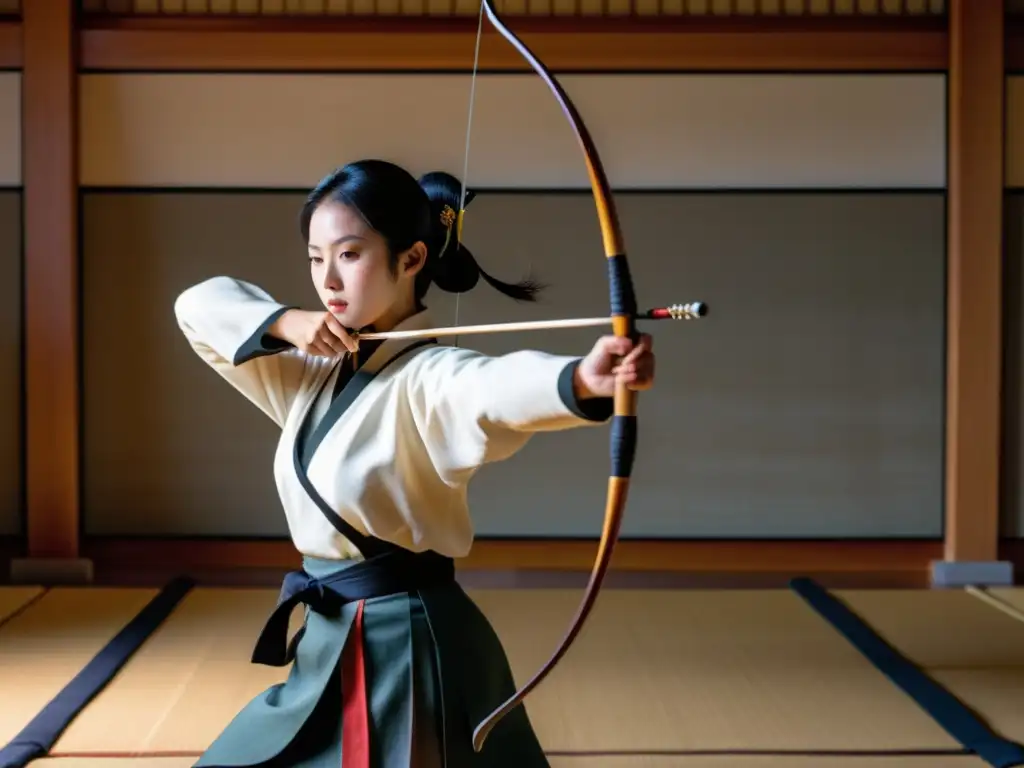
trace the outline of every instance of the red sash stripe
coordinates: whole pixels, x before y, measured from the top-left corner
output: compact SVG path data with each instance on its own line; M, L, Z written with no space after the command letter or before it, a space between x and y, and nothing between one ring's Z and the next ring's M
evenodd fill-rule
M364 601L360 601L343 655L342 666L342 768L370 768L370 747L368 699L366 682L365 653L363 639L363 617Z

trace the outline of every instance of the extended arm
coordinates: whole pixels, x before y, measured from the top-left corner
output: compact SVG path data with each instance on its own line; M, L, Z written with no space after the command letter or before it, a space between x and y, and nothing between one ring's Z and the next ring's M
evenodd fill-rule
M185 290L174 303L178 324L194 351L212 368L281 427L301 386L310 358L287 343L271 336L268 330L289 307L279 303L259 287L243 281L221 276L209 279Z
M413 386L421 429L439 467L446 472L472 471L482 464L505 459L517 452L534 433L562 430L605 423L613 412L611 398L581 398L574 385L574 375L581 358L555 355L537 351L524 351L493 357L466 350L447 348L423 355Z

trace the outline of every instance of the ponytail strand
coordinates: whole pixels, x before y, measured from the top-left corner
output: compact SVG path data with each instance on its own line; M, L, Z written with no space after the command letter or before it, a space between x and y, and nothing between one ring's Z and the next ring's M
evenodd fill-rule
M495 290L517 301L534 302L544 286L533 280L528 279L515 283L508 283L494 277L483 270L471 252L460 240L464 210L476 195L471 191L467 191L464 205L461 199L462 192L461 183L451 174L439 171L426 174L419 181L430 202L432 234L429 238L427 265L421 273L425 281L431 281L444 291L454 293L464 293L475 287L481 277ZM421 287L424 294L427 285Z

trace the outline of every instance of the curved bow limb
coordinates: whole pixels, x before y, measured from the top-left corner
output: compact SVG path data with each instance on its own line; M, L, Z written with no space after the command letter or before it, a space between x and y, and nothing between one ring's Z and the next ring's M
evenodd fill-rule
M523 702L527 695L542 682L564 656L579 634L596 601L617 541L626 504L637 439L637 393L620 383L614 394L614 414L611 426L610 443L611 471L609 480L603 529L588 584L577 612L561 643L541 669L520 689L476 727L473 736L474 750L480 752L489 734L502 718ZM501 22L491 0L481 0L491 23L523 56L554 94L576 134L586 162L593 191L607 260L612 329L615 335L638 340L636 325L637 304L617 212L608 181L596 147L579 113L560 83L531 50Z

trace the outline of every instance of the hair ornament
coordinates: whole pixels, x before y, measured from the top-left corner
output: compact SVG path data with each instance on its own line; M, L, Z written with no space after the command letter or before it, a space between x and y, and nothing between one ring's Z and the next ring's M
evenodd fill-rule
M442 224L446 227L447 231L445 242L440 251L439 257L443 256L447 251L451 238L453 224L456 224L457 240L461 242L462 227L465 210L461 210L457 215L452 207L446 204L441 211L440 218Z

